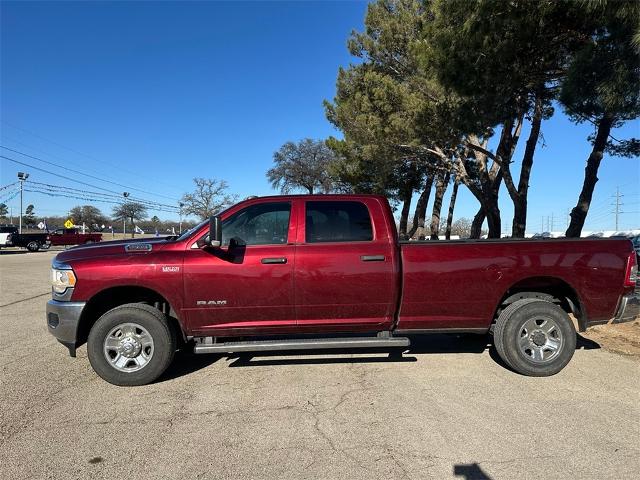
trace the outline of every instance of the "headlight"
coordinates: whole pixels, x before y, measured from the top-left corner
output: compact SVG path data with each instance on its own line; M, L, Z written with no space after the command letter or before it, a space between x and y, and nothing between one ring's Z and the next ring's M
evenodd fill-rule
M76 279L75 275L73 271L69 269L64 269L52 268L52 287L54 292L59 293L64 293L67 288L73 288L76 283Z

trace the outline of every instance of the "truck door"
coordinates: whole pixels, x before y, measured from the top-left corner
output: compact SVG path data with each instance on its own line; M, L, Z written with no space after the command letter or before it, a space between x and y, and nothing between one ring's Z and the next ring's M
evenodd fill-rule
M394 318L398 292L398 268L394 245L384 224L385 213L377 201L369 200L358 201L314 200L305 202L298 236L300 240L297 248L295 277L298 324L302 332L307 327L315 332L322 331L373 331L389 328Z
M225 218L222 223L223 240L221 248L199 248L195 244L185 252L184 269L184 286L185 296L184 313L190 330L197 334L217 336L236 334L284 333L295 328L293 272L295 260L295 225L291 201L275 201L251 204Z

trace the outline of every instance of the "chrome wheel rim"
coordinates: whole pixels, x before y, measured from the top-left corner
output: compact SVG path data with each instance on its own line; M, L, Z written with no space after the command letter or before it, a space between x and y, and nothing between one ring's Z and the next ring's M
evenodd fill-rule
M105 357L111 366L118 371L129 373L140 370L148 364L153 356L154 350L154 344L153 339L147 330L140 325L135 323L123 323L113 328L106 336L103 343L103 349Z
M527 320L521 327L518 342L520 352L530 361L537 364L542 364L550 362L558 356L564 344L564 339L560 327L554 319L546 317L534 317Z

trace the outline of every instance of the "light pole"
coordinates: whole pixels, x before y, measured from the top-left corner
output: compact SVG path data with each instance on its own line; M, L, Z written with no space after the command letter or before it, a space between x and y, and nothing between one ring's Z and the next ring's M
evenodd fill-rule
M126 234L126 208L123 208L123 239L125 238ZM124 201L123 203L123 207L125 207L128 198L130 194L129 192L123 192Z
M29 176L29 174L27 173L22 172L18 172L17 176L19 180L20 184L20 206L19 229L19 234L22 234L22 222L23 202L23 185L26 180Z
M180 202L179 205L179 213L180 217L179 222L179 235L183 234L182 233L182 210L184 206L184 203Z

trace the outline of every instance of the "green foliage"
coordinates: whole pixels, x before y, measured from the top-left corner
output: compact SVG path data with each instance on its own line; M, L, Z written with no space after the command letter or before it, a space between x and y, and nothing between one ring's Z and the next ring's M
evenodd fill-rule
M0 217L5 217L8 215L9 211L8 206L4 203L0 203Z
M560 100L568 114L577 121L589 120L597 124L606 112L614 126L638 116L640 57L640 2L629 0L508 0L379 0L368 6L364 32L353 32L347 46L358 62L338 71L335 99L325 103L327 118L345 135L342 140L331 138L326 142L339 157L331 169L341 190L384 193L405 204L426 175L448 172L470 189L479 202L489 225L489 236L499 236L501 228L498 194L503 180L514 203L513 236L524 236L529 180L543 120L553 116L555 101ZM531 122L518 180L511 175L512 157L525 121ZM638 155L638 139L605 143L611 154L630 156ZM500 125L502 132L495 152L488 150L488 141Z
M577 50L568 67L561 89L560 100L569 116L576 122L599 120L606 112L612 114L615 118L614 128L623 122L637 118L640 114L640 56L634 43L634 37L640 29L640 3L636 1L589 0L577 3L583 17L584 28L589 34Z
M33 204L30 204L26 207L23 219L27 224L33 224L35 221L35 208Z

